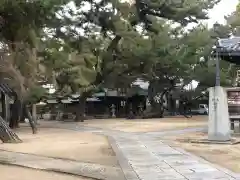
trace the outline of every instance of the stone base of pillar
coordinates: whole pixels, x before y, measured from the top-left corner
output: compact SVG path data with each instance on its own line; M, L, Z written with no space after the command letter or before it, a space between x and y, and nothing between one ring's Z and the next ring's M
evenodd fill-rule
M227 95L226 91L223 87L218 86L209 88L209 111L208 130L208 140L213 141L229 141L231 140L230 129L230 125L228 109Z

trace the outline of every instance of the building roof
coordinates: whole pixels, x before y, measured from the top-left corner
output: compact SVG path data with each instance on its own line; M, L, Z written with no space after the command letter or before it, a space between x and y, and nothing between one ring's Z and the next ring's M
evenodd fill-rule
M67 98L63 98L60 100L59 101L55 99L50 99L46 100L46 103L49 104L58 104L56 103L70 104L74 102L78 102L78 99L73 99L69 97ZM93 98L87 98L86 101L89 102L96 102L101 101L101 100L95 97L91 97Z
M127 97L136 96L134 95L143 96L147 96L148 94L148 90L144 89L137 85L132 86L130 89L129 89L127 93Z
M235 37L231 38L219 39L217 43L217 48L214 49L212 53L213 58L214 57L218 56L223 60L239 65L240 65L240 37Z
M218 40L217 45L222 48L225 48L227 50L236 50L236 44L237 46L240 42L240 37L231 37L233 38L228 38L220 39Z

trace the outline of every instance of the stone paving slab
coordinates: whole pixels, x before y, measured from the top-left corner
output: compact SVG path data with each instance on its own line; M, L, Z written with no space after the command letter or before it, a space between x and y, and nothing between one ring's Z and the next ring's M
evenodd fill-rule
M19 153L7 151L0 151L0 163L8 164L31 168L36 169L52 171L65 173L97 179L106 180L125 180L125 177L124 177L121 169L116 167L112 167L95 164L88 163L84 163L80 162L67 160L52 158L40 156L29 154Z
M114 136L117 146L121 151L127 162L131 167L133 171L137 174L139 180L167 180L165 179L174 180L240 180L240 178L235 174L226 172L205 161L203 161L199 158L194 157L189 154L174 148L170 146L155 138L150 136L146 137L145 134L143 138L140 135L138 139L129 137L119 138L116 134Z
M181 149L172 147L159 140L159 137L169 134L179 134L189 132L206 131L206 128L190 128L182 130L173 130L162 132L134 133L126 133L119 131L104 130L96 129L80 128L76 127L71 130L83 131L85 130L106 135L111 139L110 143L111 143L116 154L119 160L119 162L127 180L199 180L240 180L240 174L234 173L230 171L220 167L212 164Z
M121 150L116 143L115 139L110 136L108 136L109 141L115 153L118 158L118 161L121 167L124 174L126 180L139 180L139 178L135 171L133 169L129 162L124 155L124 154ZM131 145L127 146L129 147L133 146Z

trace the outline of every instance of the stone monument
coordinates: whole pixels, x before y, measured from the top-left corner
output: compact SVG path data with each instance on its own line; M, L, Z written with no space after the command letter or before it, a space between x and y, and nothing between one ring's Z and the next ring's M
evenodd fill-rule
M216 86L214 87L209 88L209 110L208 133L208 140L213 141L230 141L231 139L230 132L231 134L230 127L230 122L228 109L228 105L227 94L226 89L220 86L220 74L219 59L230 62L235 64L240 65L239 56L240 58L240 37L230 37L232 38L220 39L219 39L213 49L211 56L216 58Z
M209 111L208 130L208 140L213 141L228 141L231 139L230 132L230 125L228 108L227 95L226 91L223 87L219 86L217 86L209 88Z

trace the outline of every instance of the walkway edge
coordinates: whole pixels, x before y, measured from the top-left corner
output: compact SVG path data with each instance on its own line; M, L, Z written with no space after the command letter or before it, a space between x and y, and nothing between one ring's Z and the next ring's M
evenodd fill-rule
M122 172L121 168L115 168L113 167L110 169L106 166L87 163L73 161L43 157L35 155L32 155L20 153L16 153L4 151L0 151L0 164L10 165L22 167L39 170L56 172L61 173L68 174L96 179L97 180L124 180L125 178Z
M189 152L177 147L171 147L182 153L190 156L194 158L199 160L200 161L210 165L230 176L237 179L240 179L240 173L235 173L230 170L223 167L214 163L208 161L201 157L195 155Z
M37 167L27 166L14 163L12 163L5 161L0 161L0 163L1 165L12 166L24 168L40 171L52 173L57 173L61 174L74 176L77 177L92 178L93 178L96 180L105 180L103 179L95 178L96 177L91 177L83 175L78 175L80 174L73 173L66 171L64 171L56 169L39 168Z
M128 161L125 157L120 149L119 149L115 139L111 136L107 135L107 137L112 148L115 153L121 168L123 172L126 179L127 180L140 180L139 178L131 166L128 162Z

